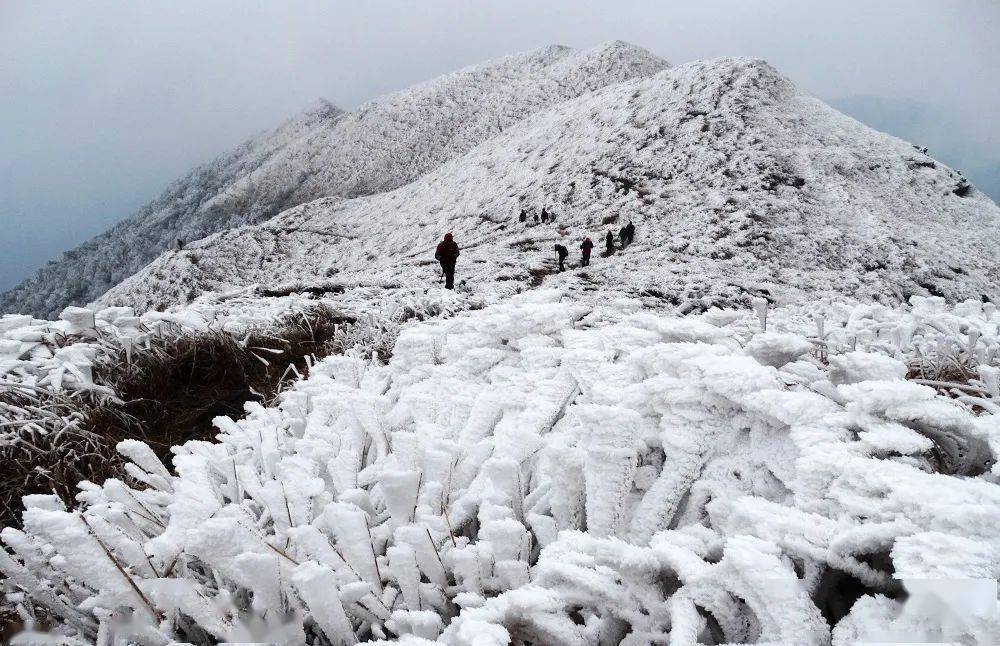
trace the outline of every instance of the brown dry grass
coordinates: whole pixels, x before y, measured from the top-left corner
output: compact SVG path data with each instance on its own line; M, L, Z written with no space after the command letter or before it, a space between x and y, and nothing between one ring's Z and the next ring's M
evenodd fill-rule
M57 432L26 432L23 442L0 448L0 526L19 525L22 495L37 493L55 493L72 507L79 480L100 483L111 476L126 479L122 459L114 447L125 438L143 439L169 466L170 447L192 439L211 439L214 434L212 419L220 415L240 416L247 401L270 401L288 384L292 364L301 376L308 374L307 357L321 357L335 351L334 334L338 326L355 322L326 308L319 307L287 316L268 329L257 331L244 338L217 331L161 339L127 361L124 352L101 363L95 370L95 382L112 387L121 401L74 400L44 396L41 402L16 391L0 391L0 403L40 405L56 416L72 418L76 423Z

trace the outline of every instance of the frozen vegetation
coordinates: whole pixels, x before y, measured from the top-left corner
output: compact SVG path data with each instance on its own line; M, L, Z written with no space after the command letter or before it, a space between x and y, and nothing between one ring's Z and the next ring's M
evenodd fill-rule
M530 114L601 87L658 72L668 63L641 49L620 41L587 50L555 46L472 66L367 103L347 113L323 100L273 131L261 135L175 182L159 197L130 218L43 268L38 276L0 296L0 311L53 316L69 304L84 305L141 268L166 250L175 248L178 238L187 243L236 226L261 222L288 208L325 196L357 197L394 189L410 182L448 160L493 137Z
M952 171L903 142L868 129L799 92L762 60L726 59L670 67L641 51L618 42L586 53L552 48L457 72L343 115L321 107L313 137L326 142L285 146L253 167L258 189L234 176L205 199L236 218L180 251L169 251L86 307L70 307L57 322L19 315L0 316L0 387L27 405L0 405L0 449L75 425L31 397L116 398L120 394L93 381L93 366L148 347L151 337L219 330L238 335L317 304L350 313L357 324L340 332L337 354L308 365L273 401L246 404L244 416L216 417L217 437L174 446L168 461L140 439L124 439L116 449L129 463L119 478L81 483L73 505L53 494L26 495L21 526L0 531L3 607L38 630L15 639L75 645L214 643L636 646L718 644L996 643L1000 622L993 579L1000 578L1000 325L997 287L1000 209ZM603 232L631 221L638 227L634 245L556 274L551 249L559 241L575 252L586 234L603 250ZM462 245L455 292L438 288L432 248L446 230ZM545 205L555 222L517 221L521 207L533 215ZM244 199L264 210L248 215L233 205Z
M65 309L55 321L34 318L29 315L0 315L0 394L15 392L23 396L24 405L16 406L0 400L0 452L36 436L72 431L80 420L74 415L64 416L40 403L57 399L72 409L74 404L89 401L116 401L119 393L95 380L95 369L117 362L132 363L145 352L155 352L156 343L204 333L224 333L235 336L245 347L252 334L267 330L274 322L324 306L357 324L345 325L333 340L341 349L363 354L390 353L402 322L450 315L462 310L481 307L480 299L459 293L433 298L413 290L359 288L340 295L330 293L318 301L298 294L266 298L250 295L233 295L199 303L174 312L148 312L138 317L130 307L116 307L94 310L72 306ZM275 358L271 349L248 347L263 364Z
M726 643L838 644L915 638L983 645L1000 629L995 612L969 618L965 608L943 609L933 622L899 598L903 584L914 594L923 579L992 579L1000 575L1000 472L992 458L1000 449L1000 316L992 305L918 298L905 310L840 301L764 312L713 310L675 318L650 312L637 300L619 299L595 307L555 290L536 290L482 310L404 327L387 366L362 353L325 359L271 408L251 404L245 419L218 418L218 442L194 441L175 449L172 473L138 440L121 442L132 482L82 483L78 509L68 510L55 496L29 496L22 530L4 529L0 562L11 602L31 602L58 621L67 643L269 642L339 644L370 640L457 644L669 644Z

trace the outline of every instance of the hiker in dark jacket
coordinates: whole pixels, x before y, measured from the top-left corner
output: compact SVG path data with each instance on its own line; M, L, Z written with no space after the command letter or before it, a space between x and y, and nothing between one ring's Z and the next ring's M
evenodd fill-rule
M630 244L634 241L635 229L634 225L631 220L626 224L625 229L627 239L627 243Z
M541 220L543 223L548 221L549 216L547 211L545 207L544 206L541 212Z
M618 235L620 244L620 248L624 250L627 245L627 227L623 226L619 231Z
M526 222L527 218L527 214L525 210L521 209L520 213L519 220L522 223Z
M606 254L609 256L613 254L614 250L614 237L612 232L609 229L605 237L606 249Z
M558 258L559 268L559 272L563 272L565 270L564 263L565 259L567 258L569 253L567 248L563 245L557 243L554 248Z
M435 255L435 259L440 262L446 280L445 289L454 289L454 275L456 263L460 253L458 245L454 242L452 233L447 233L442 241L437 246Z
M594 245L589 237L585 237L581 245L582 255L582 259L581 266L589 266L591 254Z

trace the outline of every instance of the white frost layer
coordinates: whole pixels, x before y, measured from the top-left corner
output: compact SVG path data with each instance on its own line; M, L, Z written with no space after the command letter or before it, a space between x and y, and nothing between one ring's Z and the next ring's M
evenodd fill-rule
M117 394L108 386L94 382L94 369L102 364L132 361L156 343L190 334L226 332L246 344L247 333L272 330L279 321L302 315L321 305L343 316L364 320L364 325L340 327L338 341L359 353L381 343L380 333L390 338L403 320L442 316L483 304L479 298L457 293L427 295L426 290L356 288L315 298L297 292L283 297L262 298L253 296L253 288L241 294L206 295L196 304L163 312L151 311L137 317L129 307L111 307L98 310L68 307L55 322L24 315L0 315L0 390L13 391L34 400L40 395L77 398L114 399ZM71 428L79 420L41 411L27 403L0 405L0 447L8 446L35 434ZM277 358L270 353L263 361ZM369 332L365 339L357 336Z
M11 555L0 554L0 571L60 619L66 634L84 642L109 634L134 643L217 640L297 643L320 631L333 644L375 640L408 644L500 645L515 639L548 644L751 643L848 644L877 635L935 634L944 641L995 636L1000 624L985 615L962 622L950 615L934 625L887 597L899 589L887 565L901 578L1000 577L1000 487L990 461L961 450L949 461L936 461L929 450L997 444L997 419L893 376L833 385L817 350L779 367L762 364L736 341L742 324L719 316L673 320L635 311L627 303L595 308L548 290L450 319L415 325L403 331L388 367L345 356L326 359L273 408L252 405L244 420L218 419L218 443L192 442L176 449L176 475L165 475L135 443L122 447L154 488L133 491L117 481L81 487L81 516L42 496L27 500L24 531L6 529L1 536ZM835 628L825 621L828 570L860 581L867 592ZM767 358L797 354L805 340L767 336L747 348L768 347Z

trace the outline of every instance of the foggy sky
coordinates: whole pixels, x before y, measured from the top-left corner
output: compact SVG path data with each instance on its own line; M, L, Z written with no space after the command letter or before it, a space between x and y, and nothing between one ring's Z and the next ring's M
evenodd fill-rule
M895 133L932 146L931 153L964 170L978 184L973 167L1000 168L1000 3L905 0L873 2L779 0L678 2L486 1L258 2L250 0L106 2L0 0L0 290L9 287L61 252L107 228L158 194L169 182L261 130L272 127L321 96L347 109L378 95L486 59L556 43L585 48L613 38L631 41L677 64L700 58L737 55L764 57L805 90L827 100L847 99L841 106L864 105L874 126L889 130L905 118L893 116L903 104L933 118L911 119Z

